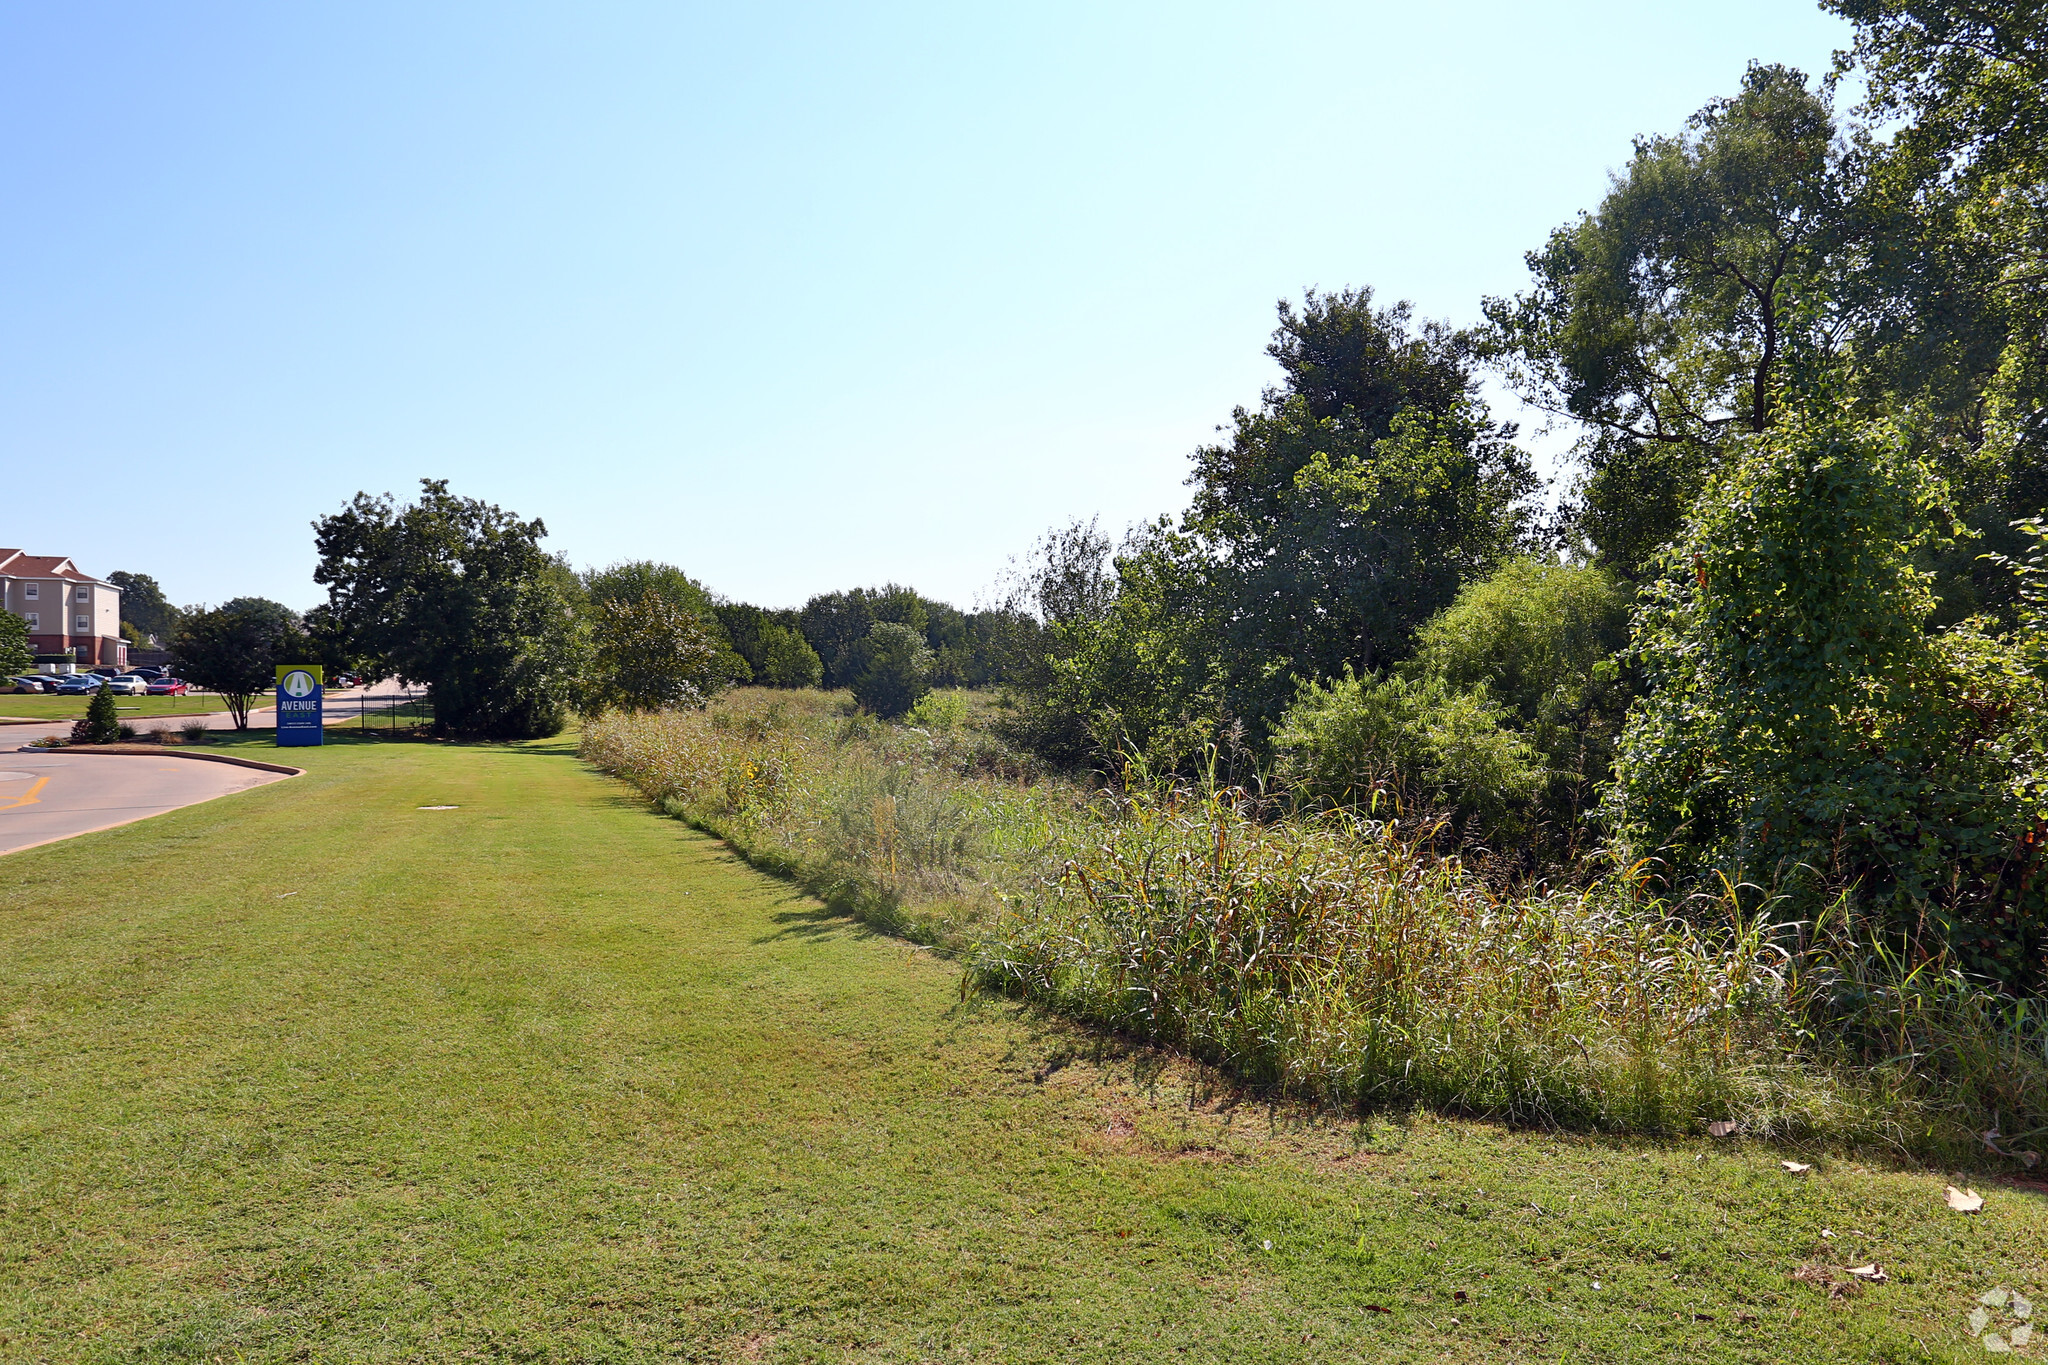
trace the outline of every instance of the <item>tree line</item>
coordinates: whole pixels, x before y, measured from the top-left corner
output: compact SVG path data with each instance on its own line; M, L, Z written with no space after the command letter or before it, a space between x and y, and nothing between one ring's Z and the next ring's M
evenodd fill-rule
M145 575L116 575L135 596L135 611L160 624L182 677L223 695L241 726L253 699L269 690L278 664L304 662L373 677L395 676L426 686L434 730L450 737L529 738L557 734L572 714L696 705L729 686L844 687L881 715L902 716L933 686L986 686L1008 677L1011 659L1038 631L1037 622L1015 611L965 612L897 585L816 595L800 610L774 610L723 599L677 566L642 560L579 571L544 549L545 523L451 492L445 480L423 480L416 502L362 494L313 525L326 601L302 614L268 599L239 598L215 607L171 608Z

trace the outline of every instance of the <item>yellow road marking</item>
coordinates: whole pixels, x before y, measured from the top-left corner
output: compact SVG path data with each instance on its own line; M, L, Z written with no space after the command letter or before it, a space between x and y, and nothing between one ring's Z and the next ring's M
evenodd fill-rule
M0 805L0 812L40 802L38 794L50 779L46 774L34 782L23 795L9 802Z

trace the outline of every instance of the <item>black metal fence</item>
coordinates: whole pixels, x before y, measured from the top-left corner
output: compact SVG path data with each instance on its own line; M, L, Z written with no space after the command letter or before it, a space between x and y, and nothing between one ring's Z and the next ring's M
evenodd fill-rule
M344 728L365 733L400 733L431 720L426 688L408 688L398 691L326 693L323 699L324 719L329 730Z

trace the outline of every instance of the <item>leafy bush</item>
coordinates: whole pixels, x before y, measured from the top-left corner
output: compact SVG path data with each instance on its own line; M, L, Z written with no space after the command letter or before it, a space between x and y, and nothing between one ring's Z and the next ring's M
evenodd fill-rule
M848 649L839 670L847 677L856 702L880 716L893 719L907 714L929 690L933 655L920 634L909 626L884 621L873 626L866 637Z
M810 688L819 686L823 675L823 666L819 655L797 629L772 622L761 625L758 632L761 661L755 680L765 686L784 688Z
M956 691L943 692L935 691L929 693L913 707L905 718L907 724L928 730L947 731L955 729L965 720L968 710L967 697Z
M695 619L698 632L709 642L717 660L705 673L720 680L715 686L752 681L753 668L748 658L735 648L721 611L711 593L677 566L644 560L619 562L603 570L587 569L578 579L595 630L611 606L636 608L651 594L666 604L673 613Z
M1330 684L1304 686L1275 736L1282 779L1298 794L1326 807L1370 806L1376 797L1390 797L1400 809L1453 813L1475 832L1502 830L1541 788L1545 776L1537 755L1510 726L1510 713L1481 688L1458 692L1435 678L1348 677Z
M1482 689L1513 712L1515 726L1542 757L1549 774L1549 807L1552 815L1573 821L1595 804L1595 789L1611 777L1614 747L1634 689L1613 657L1627 645L1631 593L1602 568L1561 564L1524 556L1463 587L1452 605L1419 628L1416 653L1402 671L1436 679L1458 692Z
M583 708L593 714L607 710L648 711L700 704L732 681L731 666L745 666L707 630L699 618L650 589L634 600L607 600L600 609L593 634L594 658Z
M1644 600L1635 645L1651 690L1623 733L1609 816L1627 855L1666 858L1681 890L1724 876L1785 885L1809 910L1847 887L1925 953L1952 946L1965 964L2024 990L2042 985L2048 885L2039 868L2048 805L2048 703L2034 650L2039 628L1996 638L1972 626L1934 635L1925 628L1936 603L1913 557L1946 520L1942 489L1911 452L1905 435L1887 424L1860 426L1820 409L1788 412L1699 507Z

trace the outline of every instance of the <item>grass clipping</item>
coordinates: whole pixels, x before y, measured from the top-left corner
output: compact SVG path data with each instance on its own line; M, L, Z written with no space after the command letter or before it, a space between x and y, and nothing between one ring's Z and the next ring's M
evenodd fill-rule
M1411 826L1345 816L1276 820L1237 791L1179 789L1095 795L1033 772L958 704L937 710L943 725L890 726L856 714L829 694L743 689L700 711L598 718L584 728L584 756L761 865L881 927L958 953L975 981L1094 1025L1201 1057L1268 1091L1348 1108L1415 1105L1533 1125L1649 1135L1716 1131L1964 1155L2003 1114L2008 1152L2039 1130L2048 1075L2041 1027L1994 1007L1939 963L1897 964L1855 945L1845 916L1824 942L1812 926L1767 925L1713 905L1676 915L1622 873L1580 888L1495 893Z

